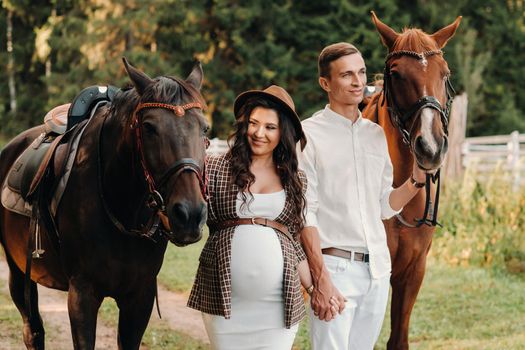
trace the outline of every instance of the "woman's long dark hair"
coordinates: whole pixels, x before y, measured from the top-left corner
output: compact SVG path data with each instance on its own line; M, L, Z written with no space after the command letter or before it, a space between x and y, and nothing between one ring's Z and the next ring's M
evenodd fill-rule
M291 116L277 103L266 98L257 96L249 99L239 110L234 132L228 137L228 143L233 144L229 152L231 157L232 182L240 188L243 201L243 205L249 205L253 199L253 195L250 190L250 186L255 182L255 176L250 171L250 167L252 156L247 134L250 116L255 108L260 107L275 110L279 118L280 140L273 152L273 160L279 177L289 199L292 203L292 211L293 225L296 232L303 227L305 218L304 214L306 202L301 181L298 176L298 161L296 151L296 131L291 119L296 116ZM250 194L250 200L248 200L246 192Z

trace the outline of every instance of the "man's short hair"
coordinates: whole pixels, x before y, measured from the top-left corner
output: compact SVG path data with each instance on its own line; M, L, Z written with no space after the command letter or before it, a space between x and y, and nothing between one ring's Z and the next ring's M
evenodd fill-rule
M325 47L321 52L319 56L318 63L319 77L330 78L330 63L344 56L351 55L356 53L361 55L360 51L353 45L349 43L343 42L339 42Z

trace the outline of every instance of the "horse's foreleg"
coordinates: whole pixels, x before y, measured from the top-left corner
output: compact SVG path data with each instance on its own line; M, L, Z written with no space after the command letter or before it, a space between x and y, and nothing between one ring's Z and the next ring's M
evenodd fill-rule
M391 331L387 346L387 350L404 350L409 349L409 340L408 342L410 316L424 277L426 261L426 253L419 258L419 261L415 261L397 276L394 275L391 280L392 290L391 315Z
M128 295L117 300L118 305L120 310L119 315L118 338L118 345L120 350L134 350L139 349L140 344L150 318L154 301L156 288L156 283L154 282L147 286L141 289L135 295Z
M70 278L68 297L68 309L71 326L72 336L75 350L90 350L95 348L96 332L97 314L103 298L96 293L92 285L80 278Z
M39 312L38 303L38 294L36 282L30 282L30 294L31 312L28 310L24 296L25 284L25 274L21 272L14 262L7 255L7 261L10 269L9 282L10 295L21 315L24 323L23 334L23 338L27 349L36 350L44 349L45 345L45 334L41 317Z

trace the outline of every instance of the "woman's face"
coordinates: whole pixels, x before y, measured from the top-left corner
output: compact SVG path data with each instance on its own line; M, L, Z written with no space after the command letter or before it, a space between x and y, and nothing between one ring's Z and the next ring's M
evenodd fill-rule
M256 107L252 112L249 118L249 124L247 134L249 144L253 155L258 156L272 156L273 151L279 143L281 134L280 130L278 113L275 110L262 107Z

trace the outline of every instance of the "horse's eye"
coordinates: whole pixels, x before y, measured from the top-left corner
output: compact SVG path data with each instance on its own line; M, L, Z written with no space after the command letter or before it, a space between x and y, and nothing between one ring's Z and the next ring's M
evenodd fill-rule
M143 128L146 134L156 135L157 133L156 127L152 123L146 122L143 123Z
M208 132L210 128L207 124L206 126L203 127L203 133L205 136Z
M399 80L403 79L401 75L398 71L392 71L391 70L390 75L393 79L399 79Z

